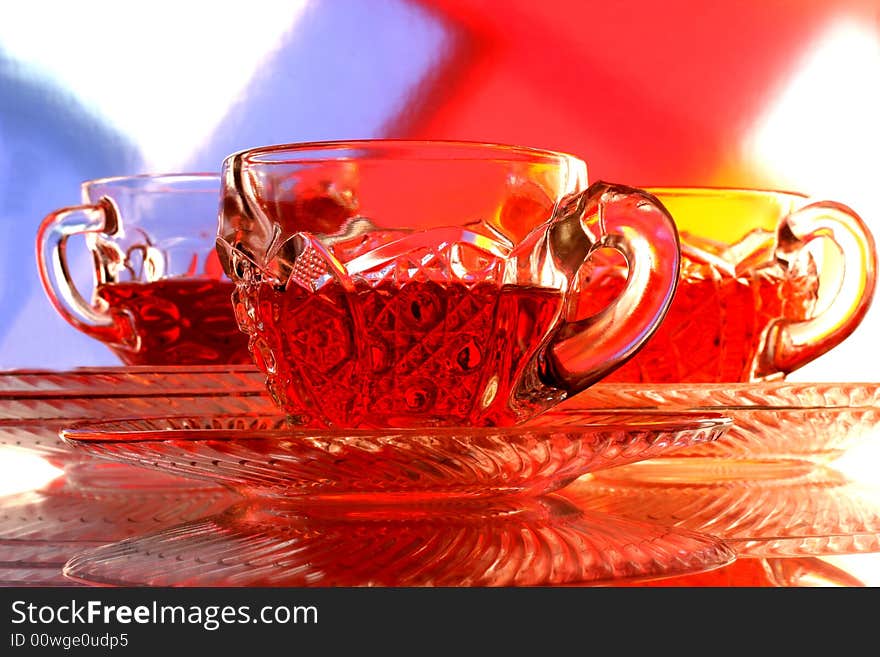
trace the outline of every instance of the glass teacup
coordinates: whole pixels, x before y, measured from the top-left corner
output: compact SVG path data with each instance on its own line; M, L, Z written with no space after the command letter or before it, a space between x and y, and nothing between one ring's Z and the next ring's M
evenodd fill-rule
M87 181L82 186L83 205L52 211L41 223L37 238L37 258L40 277L47 294L56 311L78 330L105 343L124 363L131 365L191 365L252 364L245 335L239 330L232 311L231 293L234 287L220 266L214 244L220 189L219 175L205 173L135 175ZM82 234L93 257L95 287L90 301L78 290L71 275L67 259L68 238Z
M605 381L659 383L686 382L746 382L782 378L840 344L861 323L873 299L876 282L876 255L874 239L863 220L851 209L838 202L814 199L795 193L748 189L680 188L648 188L671 213L679 230L682 257L681 280L664 323L633 359L609 375ZM618 294L626 279L626 266L613 257L592 259L586 283L596 292L589 302L603 304Z
M229 155L223 166L223 198L217 243L224 269L236 285L234 300L239 325L248 333L255 362L266 374L269 392L295 423L329 427L400 427L454 425L511 425L528 419L599 380L634 355L663 319L679 279L679 253L676 227L662 204L644 191L603 183L588 184L586 163L572 155L521 147L455 142L362 141L275 145ZM592 291L577 284L585 262L602 247L616 249L630 265L623 293L588 318L573 315L578 300Z

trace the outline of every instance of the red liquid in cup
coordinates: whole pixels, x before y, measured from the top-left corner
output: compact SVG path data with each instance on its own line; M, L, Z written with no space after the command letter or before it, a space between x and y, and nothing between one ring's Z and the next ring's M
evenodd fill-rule
M334 281L314 293L292 284L284 291L260 282L240 291L248 302L236 304L240 323L253 334L252 347L256 364L268 374L268 387L279 404L305 424L355 427L487 424L511 424L517 419L510 407L512 393L562 308L562 293L556 289L483 283L468 285L458 282L410 281L402 285L355 280L353 294Z
M149 283L131 282L105 284L98 287L97 296L109 304L110 312L115 321L110 335L105 338L108 342L132 343L138 347L130 350L110 344L111 349L128 365L252 364L247 336L240 331L234 316L231 298L234 286L230 281L210 279L169 278Z
M764 336L768 327L777 320L799 321L812 316L818 291L819 280L815 270L786 271L780 264L751 269L735 276L685 256L682 260L681 279L668 313L654 334L631 360L605 377L604 382L734 382L751 380L751 367L763 347ZM587 284L590 293L581 297L584 303L578 313L583 316L609 305L622 288L625 268L609 267L596 273Z

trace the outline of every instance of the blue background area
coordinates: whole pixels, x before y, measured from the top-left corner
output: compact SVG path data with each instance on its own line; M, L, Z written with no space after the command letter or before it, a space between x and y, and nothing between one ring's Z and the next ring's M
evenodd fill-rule
M389 136L393 121L445 50L445 30L424 9L403 1L343 1L311 2L229 108L217 130L178 168L190 171L217 171L225 155L252 146L286 142ZM130 135L120 134L93 108L85 106L56 80L41 75L26 61L16 61L4 52L0 42L0 223L5 237L0 244L0 368L47 367L62 369L83 365L114 365L120 362L102 344L76 331L54 312L38 280L33 245L40 220L52 210L79 203L81 182L99 177L144 173L144 159ZM91 260L81 241L71 240L69 251L74 278L86 291L91 284ZM182 67L175 75L192 75L190 68ZM205 65L210 65L210 53L201 53ZM157 89L156 102L168 102Z

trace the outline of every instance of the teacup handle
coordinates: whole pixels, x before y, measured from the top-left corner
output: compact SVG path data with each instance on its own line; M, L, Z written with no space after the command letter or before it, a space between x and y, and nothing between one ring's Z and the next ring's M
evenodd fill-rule
M546 348L542 376L546 383L575 394L608 374L631 358L653 334L668 311L678 284L680 272L680 252L678 231L670 214L657 198L643 190L598 181L580 194L569 199L558 213L559 217L550 232L549 245L557 263L569 263L567 274L572 285L580 268L597 249L613 248L623 255L628 265L628 275L624 289L611 305L590 317L581 319L564 319ZM577 294L570 291L567 301L569 310L577 307Z
M114 233L117 228L116 212L110 201L103 199L97 203L63 208L46 215L39 226L36 243L36 252L39 275L50 302L59 314L73 326L89 335L106 337L102 329L114 325L112 317L87 301L76 287L70 274L66 256L67 241L70 236L88 233Z
M817 307L825 309L810 319L798 321L781 320L769 328L764 353L755 366L754 378L764 378L779 373L785 374L793 371L839 344L855 330L867 312L873 297L876 281L877 256L873 237L861 218L851 209L841 204L830 201L819 201L808 205L789 215L780 230L778 257L789 259L815 239L830 239L835 246L830 259L822 264L822 272L831 272L834 278L830 286L820 285Z

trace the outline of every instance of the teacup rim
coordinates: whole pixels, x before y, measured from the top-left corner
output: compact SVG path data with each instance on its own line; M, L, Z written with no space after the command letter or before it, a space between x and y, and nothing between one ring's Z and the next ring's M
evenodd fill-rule
M665 194L670 195L677 194L681 196L714 196L729 195L744 196L748 195L764 197L777 196L783 196L791 199L802 200L811 199L810 195L804 192L791 189L768 187L728 186L718 185L649 185L640 185L639 188L652 194Z
M102 177L85 180L81 184L84 191L95 187L128 183L140 184L146 181L155 182L170 181L174 182L197 181L212 179L217 183L219 189L221 178L219 172L197 171L165 171L161 172L144 172L132 174L122 174Z
M482 160L503 159L491 157L490 153L509 153L511 160L549 158L570 163L575 161L586 167L588 161L583 157L570 152L548 148L509 143L477 140L451 139L364 138L317 140L310 141L279 143L248 147L234 152L226 156L223 161L224 167L235 161L243 161L249 164L288 164L303 161L321 161L321 159L292 157L278 160L259 160L261 156L288 152L292 153L325 150L330 151L369 146L374 147L415 147L427 149L442 148L482 153L480 157L464 158L460 159ZM345 159L327 157L326 161Z

